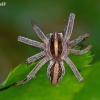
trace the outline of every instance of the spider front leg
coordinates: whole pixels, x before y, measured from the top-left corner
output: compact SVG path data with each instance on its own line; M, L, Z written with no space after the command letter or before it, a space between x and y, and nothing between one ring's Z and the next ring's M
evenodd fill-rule
M77 45L79 43L84 40L84 39L89 37L90 35L91 34L87 33L83 35L78 37L78 38L73 40L69 42L70 47Z
M71 13L69 17L68 23L66 27L65 25L64 32L65 34L64 39L67 43L68 42L71 36L73 28L74 23L75 15L74 13Z
M73 63L68 57L64 57L64 59L68 65L69 65L77 79L78 79L79 82L83 81L83 78L76 67Z
M38 71L49 59L50 58L46 57L42 59L33 69L27 76L24 80L17 82L16 85L24 84L25 83L32 79L34 76L35 78L35 75Z
M89 49L91 49L92 45L90 45L83 50L79 50L69 49L69 53L76 54L77 55L81 55L87 52L88 52Z
M34 30L41 40L45 43L47 43L49 41L47 37L46 37L42 31L36 23L37 22L33 21L31 22Z

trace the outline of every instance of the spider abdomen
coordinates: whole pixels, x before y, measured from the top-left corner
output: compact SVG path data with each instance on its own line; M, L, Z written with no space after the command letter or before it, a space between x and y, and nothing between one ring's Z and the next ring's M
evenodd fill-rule
M59 79L61 76L62 71L61 68L60 64L56 61L52 67L51 66L50 72L50 76L49 77L51 78L49 78L51 82L52 85L56 85L57 84Z

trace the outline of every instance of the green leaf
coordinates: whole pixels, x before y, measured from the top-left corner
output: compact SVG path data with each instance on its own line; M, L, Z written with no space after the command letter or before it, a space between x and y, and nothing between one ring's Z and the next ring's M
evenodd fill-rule
M21 63L23 64L18 65L14 70L10 72L5 82L4 81L4 86L7 86L18 81L19 81L19 80L22 76L23 78L21 79L25 78L23 77L23 72L27 70L27 65L25 63ZM20 77L20 76L21 76L21 77Z
M57 86L52 86L47 78L46 71L46 69L48 65L48 63L43 66L36 75L37 76L28 82L22 85L11 87L10 88L0 92L0 100L34 100L72 100L76 94L77 94L83 89L85 85L88 81L89 80L88 78L89 72L90 74L93 67L93 66L88 64L92 62L93 56L90 55L90 51L83 55L69 55L70 59L72 60L79 70L82 75L84 79L84 81L80 83L77 80L73 73L69 67L65 62L65 65L66 73L64 77L61 81ZM32 64L28 66L24 63L23 63L18 66L12 71L11 71L6 80L1 88L1 90L6 87L25 78L25 77L34 67L37 63L32 63ZM73 99L76 100L78 99Z
M94 63L93 67L92 71L91 71L86 79L86 83L84 84L84 88L81 89L80 92L77 93L73 100L100 100L100 62L99 62L95 64Z

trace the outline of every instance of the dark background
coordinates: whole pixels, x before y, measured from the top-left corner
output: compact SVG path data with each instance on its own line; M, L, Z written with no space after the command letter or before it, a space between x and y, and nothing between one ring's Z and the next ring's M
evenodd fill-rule
M10 0L9 1L5 1L6 2L6 6L0 6L0 82L3 82L6 78L10 71L15 67L26 60L26 58L33 55L39 51L40 50L36 49L24 44L17 41L17 38L19 35L27 37L35 40L40 41L40 40L36 34L33 30L31 25L31 21L34 20L35 20L44 32L44 33L48 34L47 33L58 31L56 32L62 32L63 29L65 24L66 24L70 13L72 13L72 12L76 14L75 22L73 32L71 39L77 38L79 36L86 33L90 33L91 35L92 36L85 41L85 42L93 45L92 52L95 56L94 57L94 61L92 62L96 62L99 61L100 49L100 45L99 47L100 41L100 1L98 0L55 0L51 1L47 0L32 0L24 1L16 0L18 1ZM0 3L3 2L3 1L0 1Z

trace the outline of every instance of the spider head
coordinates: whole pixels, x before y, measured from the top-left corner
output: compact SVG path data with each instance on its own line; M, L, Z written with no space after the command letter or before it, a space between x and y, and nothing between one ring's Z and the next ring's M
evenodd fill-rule
M54 58L56 57L56 58L61 56L62 50L62 43L63 37L62 33L58 33L57 32L53 33L50 33L50 40L49 38L50 45L50 49L51 53Z

